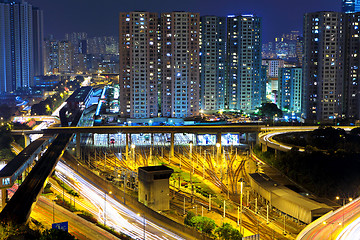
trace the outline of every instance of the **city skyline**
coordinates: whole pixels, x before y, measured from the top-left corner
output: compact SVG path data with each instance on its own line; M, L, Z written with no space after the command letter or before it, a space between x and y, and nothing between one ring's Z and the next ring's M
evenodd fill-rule
M228 0L220 5L213 0L205 2L197 1L167 2L159 0L154 2L140 1L135 1L123 2L112 0L107 0L104 4L100 4L96 1L73 1L65 0L60 2L40 0L29 0L28 2L44 11L44 23L45 35L54 34L56 38L63 38L66 32L86 32L91 36L104 36L109 35L118 36L118 17L120 12L127 12L139 10L153 12L160 14L164 12L181 11L198 12L202 16L210 15L223 16L230 14L253 14L263 18L263 42L271 41L276 37L293 30L297 30L302 31L303 17L306 12L325 11L341 11L341 1L336 0L330 1L323 0L315 1L306 0L296 5L289 6L288 1L280 0L276 3L263 0L237 2L232 0Z

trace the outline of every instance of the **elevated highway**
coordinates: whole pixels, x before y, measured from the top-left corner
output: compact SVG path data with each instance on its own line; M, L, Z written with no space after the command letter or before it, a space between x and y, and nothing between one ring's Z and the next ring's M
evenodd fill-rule
M276 150L285 152L290 151L293 147L297 147L299 151L303 151L306 149L303 147L298 146L282 143L281 143L273 139L274 136L293 132L302 132L311 131L315 130L319 128L319 126L299 126L295 127L291 126L293 127L263 127L261 128L261 132L258 136L258 141L261 145L263 151L267 151L268 146L269 147ZM347 131L352 129L356 127L352 126L338 126L335 128L341 128Z

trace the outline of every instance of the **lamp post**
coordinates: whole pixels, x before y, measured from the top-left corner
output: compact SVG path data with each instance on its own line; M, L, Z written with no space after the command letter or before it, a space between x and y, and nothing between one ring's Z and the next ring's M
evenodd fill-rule
M190 175L191 193L191 201L192 203L194 199L193 196L193 183L192 179L193 169L192 152L193 142L191 141L189 142L190 150L190 160L191 164Z
M243 203L242 205L243 193L243 181L240 182L241 187L240 198L240 234L242 231L242 211L243 205L242 207Z
M146 238L146 220L145 213L143 213L143 239L145 240ZM141 216L141 214L139 213L136 215Z
M216 143L217 151L216 163L218 166L219 162L219 152L221 151L219 151L221 144L220 143Z
M55 217L54 204L55 200L54 199L52 200L53 206L53 223L55 223Z
M135 162L136 164L135 157L135 144L131 144L132 154L132 158L134 166L135 168Z
M346 200L347 198L342 198L338 196L336 196L336 200L340 200L341 198L342 202L342 210L343 216L342 225L344 226L345 223L343 222L345 221L344 218L345 213L344 208L345 208ZM353 200L353 198L348 198L349 203L350 202L354 201Z
M106 204L107 200L106 199L107 193L105 190L105 195L104 210L104 226L106 226ZM111 190L108 194L112 194Z

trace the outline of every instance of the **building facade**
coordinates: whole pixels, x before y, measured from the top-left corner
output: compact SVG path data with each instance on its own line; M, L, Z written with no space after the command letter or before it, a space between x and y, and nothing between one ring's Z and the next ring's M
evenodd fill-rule
M157 90L158 78L158 41L157 37L158 17L156 13L142 12L130 12L126 13L120 13L119 26L119 35L120 73L119 77L120 97L120 115L125 117L138 118L146 118L158 116L158 94Z
M300 113L302 108L301 107L302 85L302 68L281 68L279 71L279 77L278 100L278 106L281 110L285 112L289 112Z
M360 12L355 13L346 14L345 25L345 52L344 75L344 82L345 86L344 99L344 110L343 112L347 118L352 119L360 119Z
M261 94L263 92L261 88L265 86L261 77L261 18L251 15L240 15L242 16L229 15L227 18L227 29L228 33L227 44L227 109L232 110L242 110L248 112L253 111L262 104L261 103L264 98Z
M240 94L238 95L239 109L248 112L254 111L258 107L260 107L262 102L261 89L264 85L261 78L261 18L251 15L243 15L240 17L239 28L239 43L238 45L240 49L239 56L239 66L238 70L239 76L239 81L238 85Z
M360 10L360 0L342 0L342 12L347 13L352 13L359 12Z
M43 24L43 11L37 8L33 8L32 15L33 37L33 52L34 76L44 75L44 56L43 49L44 45Z
M360 37L359 26L360 22L359 13L351 13L347 14L334 12L318 12L305 14L304 31L304 58L303 73L304 81L303 90L304 94L303 111L306 115L307 119L314 120L329 120L339 118L359 119L359 81L360 77L359 73L360 61L359 57Z
M58 53L59 73L71 73L73 70L73 49L71 43L68 41L60 41L56 44L58 44Z
M199 115L199 103L200 99L199 95L200 75L199 69L200 61L199 57L200 21L199 13L181 12L161 13L160 33L161 45L160 53L162 86L161 109L162 115L166 117L183 118Z
M304 29L304 51L305 53L303 66L304 72L304 79L303 83L304 97L303 112L308 120L328 120L342 114L342 109L344 86L343 82L344 76L344 71L343 67L344 61L344 43L345 39L343 22L344 14L333 12L317 12L305 14Z
M280 59L263 59L262 61L262 65L264 65L268 66L267 71L267 77L272 77L270 78L278 77L279 73L279 68L283 68L284 66L284 60Z
M20 88L27 88L33 85L34 71L33 52L33 28L32 15L33 13L31 5L21 0L0 0L0 92L10 92Z
M226 17L208 16L201 17L201 74L201 81L200 88L201 104L200 108L206 112L214 112L225 109L225 97L226 88L225 84L226 74L226 40L227 36L226 25Z

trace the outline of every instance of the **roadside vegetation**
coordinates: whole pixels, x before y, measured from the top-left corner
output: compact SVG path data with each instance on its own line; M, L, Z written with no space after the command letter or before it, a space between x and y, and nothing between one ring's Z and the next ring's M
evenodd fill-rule
M192 212L188 212L184 220L184 224L195 228L202 233L207 235L208 236L216 239L227 240L240 240L242 239L242 235L239 230L236 229L232 227L232 225L228 223L224 223L220 226L216 225L214 220L207 217L199 216L201 215L196 215Z
M61 230L55 229L50 229L44 230L40 223L36 222L32 222L28 225L24 226L17 226L5 224L0 224L0 240L26 239L27 240L76 240L76 238L69 233Z

